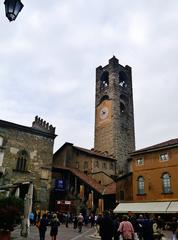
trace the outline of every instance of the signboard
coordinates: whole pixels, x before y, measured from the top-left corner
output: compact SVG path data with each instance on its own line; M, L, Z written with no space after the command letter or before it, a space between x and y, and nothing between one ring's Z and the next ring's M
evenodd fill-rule
M72 212L75 213L76 211L76 207L74 206L74 202L69 200L57 200L56 203L57 203L56 206L56 211L60 212L64 212L64 213L68 212Z
M65 191L65 184L64 180L58 179L56 179L55 182L55 190L58 191Z
M73 202L66 200L68 201L64 200L59 200L58 199L57 204L64 204L69 205Z

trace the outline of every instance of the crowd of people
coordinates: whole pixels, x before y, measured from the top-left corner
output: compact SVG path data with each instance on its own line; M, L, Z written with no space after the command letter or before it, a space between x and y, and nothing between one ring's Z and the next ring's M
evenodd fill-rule
M40 211L34 212L36 213L31 212L29 215L30 225L34 225L38 228L40 240L45 240L45 236L48 225L50 228L50 232L51 240L56 240L56 238L58 234L58 229L60 225L61 224L65 224L66 228L68 228L69 223L73 223L73 228L75 229L79 228L78 229L79 234L82 230L82 227L84 223L84 218L82 214L76 215L68 213L62 213L56 212L58 213L53 213L49 212L43 213Z
M172 239L178 239L178 223L176 217L173 217L172 221L167 224L163 220L160 216L154 217L155 218L150 218L148 214L147 214L136 216L132 213L130 213L127 215L121 215L123 216L118 215L114 216L112 215L107 211L105 211L103 217L97 219L97 225L99 225L99 235L101 236L101 240L112 240L113 237L114 239L115 240L160 240L164 238L163 230L168 229L172 231Z
M95 227L97 234L101 236L101 240L152 240L161 240L163 236L163 230L168 229L172 231L173 239L178 239L178 222L176 217L173 217L169 224L166 224L160 216L155 217L151 217L147 214L142 215L142 214L136 216L136 215L130 212L126 215L114 215L112 212L106 211L102 214L96 214L92 213L89 215L81 213L77 215L68 213L49 213L51 212L41 214L40 212L31 213L29 217L31 225L35 225L38 227L39 231L40 240L45 240L45 234L48 226L50 226L50 232L51 240L56 240L56 238L60 224L65 224L66 228L68 228L69 223L73 224L73 228L78 230L79 233L82 232L82 226L90 224L90 228Z

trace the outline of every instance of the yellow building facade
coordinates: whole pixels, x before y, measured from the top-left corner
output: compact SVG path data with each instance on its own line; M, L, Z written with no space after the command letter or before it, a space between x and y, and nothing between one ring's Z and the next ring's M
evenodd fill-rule
M144 201L155 201L174 200L178 200L178 139L173 139L144 149L136 151L131 154L131 170L133 174L132 176L133 188L132 187L133 195L133 202Z

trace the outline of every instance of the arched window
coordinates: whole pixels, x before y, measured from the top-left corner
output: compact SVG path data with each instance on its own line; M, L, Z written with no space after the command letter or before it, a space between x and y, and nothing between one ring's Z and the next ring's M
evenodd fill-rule
M144 188L144 177L143 176L139 176L137 180L138 182L138 194L144 195L143 194L145 193Z
M171 178L169 174L167 173L163 173L162 178L163 193L170 193L171 191Z
M127 88L128 84L128 79L127 75L124 71L120 71L119 74L119 86L123 88Z
M108 71L104 71L103 74L102 74L100 79L101 83L101 88L104 89L109 86L109 72Z
M128 98L123 94L121 94L120 97L120 111L121 113L125 113L126 111L126 107L128 104Z
M124 103L122 102L120 102L120 111L121 113L125 113L126 112L126 108Z
M19 152L16 166L16 170L19 171L23 172L27 170L27 163L28 155L26 151L24 150Z

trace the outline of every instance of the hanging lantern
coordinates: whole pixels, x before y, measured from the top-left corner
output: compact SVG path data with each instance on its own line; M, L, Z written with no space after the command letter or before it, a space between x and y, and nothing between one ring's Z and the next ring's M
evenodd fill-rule
M10 21L14 21L18 15L19 13L22 9L24 5L22 4L20 0L5 0L4 5L5 3L5 12L6 16L9 20Z

